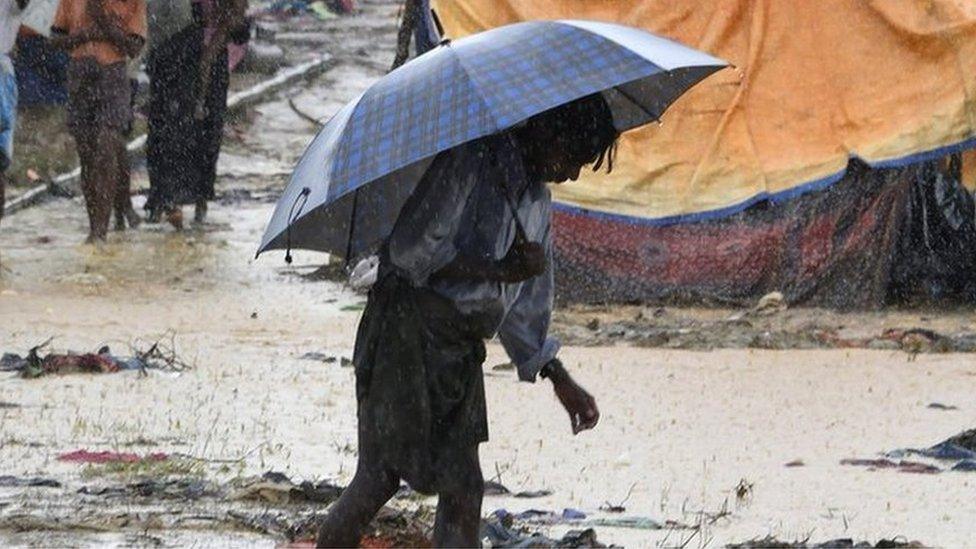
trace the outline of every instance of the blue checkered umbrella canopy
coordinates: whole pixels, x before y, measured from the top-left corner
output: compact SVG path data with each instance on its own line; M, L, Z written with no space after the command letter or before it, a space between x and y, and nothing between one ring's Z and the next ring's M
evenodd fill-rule
M695 83L728 64L724 61L638 29L614 24L585 21L533 21L504 26L441 45L383 77L334 116L311 143L295 169L264 234L258 253L289 247L331 252L351 258L371 249L388 236L402 206L436 154L469 141L508 129L534 115L600 91L612 109L615 126L622 131L657 120L668 106Z

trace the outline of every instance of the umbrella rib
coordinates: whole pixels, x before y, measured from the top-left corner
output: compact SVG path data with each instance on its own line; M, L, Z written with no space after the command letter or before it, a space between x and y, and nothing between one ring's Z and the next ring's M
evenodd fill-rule
M476 95L481 101L493 124L493 131L489 135L499 132L506 128L502 128L486 97L480 88L477 80L472 74L464 62L462 57L454 50L451 45L445 46L450 48L451 55L455 58L463 73L471 85Z
M634 98L631 94L625 91L620 87L623 85L618 85L613 88L625 98L629 101L637 106L644 112L657 122L660 122L660 115L653 112L647 108L641 103Z

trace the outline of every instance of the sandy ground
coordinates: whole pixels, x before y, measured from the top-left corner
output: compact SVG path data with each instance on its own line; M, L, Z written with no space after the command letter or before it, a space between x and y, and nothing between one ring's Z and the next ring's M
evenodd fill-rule
M298 276L324 261L321 255L297 252L295 267L286 267L277 253L253 261L253 252L273 204L263 199L231 200L235 196L276 186L316 129L289 109L286 96L316 116L327 116L381 73L388 50L358 52L348 43L351 57L315 81L256 108L246 133L230 142L222 160L219 193L228 198L213 205L211 226L177 235L157 226L115 236L99 250L80 245L86 223L79 199L54 201L5 219L0 235L0 351L23 352L53 335L56 348L89 351L107 343L120 352L173 332L181 354L195 361L195 369L182 373L78 375L37 379L0 378L0 401L17 406L0 408L0 475L41 475L65 482L64 491L0 490L0 519L17 509L51 507L90 481L82 467L57 461L57 454L79 448L178 452L211 459L245 458L224 476L279 470L298 478L349 481L356 464L354 390L351 368L299 358L309 351L349 357L362 297L333 282L309 282ZM626 500L627 515L695 524L705 512L730 511L688 542L688 547L713 546L774 534L786 539L851 537L870 540L901 535L935 546L964 546L976 539L974 478L965 473L919 475L841 466L841 458L870 457L892 448L927 446L975 425L976 362L972 355L860 350L671 350L625 346L565 347L561 357L597 398L604 416L597 430L573 437L566 417L546 385L519 384L512 373L491 368L506 359L494 343L485 369L492 437L481 455L488 478L497 475L512 490L552 489L553 495L538 500L487 497L484 511L577 508L601 518L600 505ZM0 543L144 545L123 528L114 534L69 531L39 537L0 529ZM690 531L597 528L601 541L630 546L676 546L690 536ZM380 27L394 7L366 3L367 13L348 27L348 36ZM190 531L153 531L166 546L213 542L212 534ZM276 544L280 539L228 532L219 544ZM959 406L950 412L926 407L932 401ZM743 480L753 488L739 500L734 490ZM310 41L310 34L297 32L292 38ZM802 468L784 465L802 459Z

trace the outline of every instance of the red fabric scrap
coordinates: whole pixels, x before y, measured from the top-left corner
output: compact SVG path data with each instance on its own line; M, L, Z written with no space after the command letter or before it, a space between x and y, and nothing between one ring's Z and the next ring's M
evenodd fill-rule
M142 461L164 461L168 459L168 455L164 453L152 453L142 457L133 453L123 453L108 451L93 452L88 450L82 449L62 454L58 456L57 460L79 463L99 464L110 463L134 463Z

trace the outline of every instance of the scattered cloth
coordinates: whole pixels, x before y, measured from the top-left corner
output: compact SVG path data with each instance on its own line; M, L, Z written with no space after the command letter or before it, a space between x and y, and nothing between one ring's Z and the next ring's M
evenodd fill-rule
M104 346L94 353L52 353L42 356L40 351L48 346L51 340L34 347L24 356L12 353L5 353L0 359L0 371L16 371L22 377L30 379L54 374L59 375L77 373L112 373L127 370L147 371L152 369L180 371L187 369L191 366L177 357L172 341L168 346L156 341L146 352L139 352L133 356L115 356L108 346Z
M951 443L969 450L976 451L976 429L971 429L958 434L944 441L946 443Z
M136 463L144 461L150 461L154 462L165 461L169 459L168 455L164 453L153 453L142 456L132 453L122 453L111 451L103 451L95 452L83 449L61 454L56 458L60 461L93 464L118 463Z
M839 462L843 465L858 466L868 467L869 470L892 469L906 473L935 474L942 471L939 467L932 465L923 463L904 460L896 461L885 458L878 458L876 459L844 459Z
M328 504L338 499L342 492L342 488L326 481L315 483L304 481L299 484L294 483L287 475L279 472L266 472L262 476L242 480L231 499L244 500L254 500L277 504L286 503L311 503Z
M553 525L596 526L648 530L657 530L666 527L661 522L647 517L632 516L628 517L590 517L584 512L576 509L566 508L561 513L548 510L531 509L517 513L512 513L505 509L499 509L493 512L492 516L503 522L518 522L528 525L553 526Z
M805 540L801 541L789 541L781 540L772 536L767 536L763 538L758 538L740 543L734 543L726 545L726 549L849 549L867 549L871 548L884 549L911 548L922 548L927 546L917 541L910 541L901 538L881 539L875 544L866 541L856 542L849 538L841 538L818 543L812 543Z
M951 471L968 472L976 472L976 460L972 459L966 459L957 463L952 467Z
M594 529L568 531L561 539L553 539L536 532L530 532L524 528L515 526L515 516L503 510L498 510L482 521L481 532L481 539L493 548L528 548L543 547L576 548L588 547L599 548L607 547L598 541Z
M885 454L885 459L869 460L843 460L844 464L865 465L876 469L883 468L897 468L906 472L917 472L928 473L949 471L966 472L976 472L976 429L960 433L928 448L901 448L890 451ZM923 463L904 461L903 457L916 456L934 461L936 463ZM907 468L901 466L908 463Z
M78 490L79 494L104 497L134 497L183 500L195 500L205 497L216 497L222 495L220 488L204 480L188 478L168 480L149 479L120 486L105 486L93 487L85 486Z

